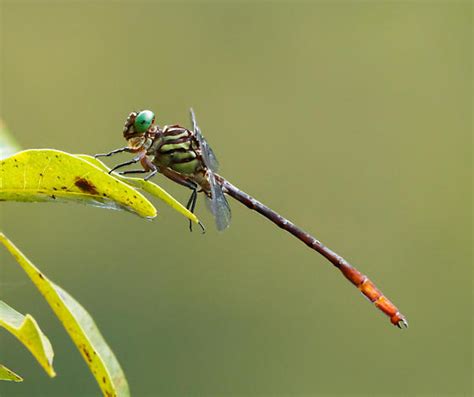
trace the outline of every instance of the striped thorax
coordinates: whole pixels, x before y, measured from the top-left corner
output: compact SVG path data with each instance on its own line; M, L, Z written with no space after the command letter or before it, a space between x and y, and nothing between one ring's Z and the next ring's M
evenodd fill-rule
M193 176L206 169L202 162L199 144L193 132L185 128L178 125L165 126L156 137L152 145L148 150L149 155L154 155L153 163L159 167L167 167L178 173L188 176Z

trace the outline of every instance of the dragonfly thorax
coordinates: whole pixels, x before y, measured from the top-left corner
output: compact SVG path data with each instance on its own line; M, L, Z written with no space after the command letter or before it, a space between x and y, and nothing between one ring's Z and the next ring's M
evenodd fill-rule
M201 157L201 150L198 142L193 132L185 128L178 125L165 126L155 137L152 145L148 151L149 154L154 156L153 163L159 167L166 167L180 174L191 176L202 173L206 168Z

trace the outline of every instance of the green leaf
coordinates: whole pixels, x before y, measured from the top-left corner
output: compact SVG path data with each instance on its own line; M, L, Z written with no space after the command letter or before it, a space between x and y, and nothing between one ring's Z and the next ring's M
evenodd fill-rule
M63 325L89 367L100 387L105 397L126 397L130 396L128 385L124 374L114 354L104 339L90 315L72 296L51 281L37 268L33 265L13 243L0 232L0 241L14 257L44 297Z
M21 382L23 381L23 378L11 370L4 366L0 364L0 380L8 381Z
M10 156L16 152L20 151L20 147L12 136L9 132L5 124L0 120L0 160Z
M195 223L199 223L198 218L162 188L156 184L150 181L145 181L144 179L127 177L113 174L118 179L132 186L143 190L158 198L177 211ZM108 172L110 169L103 163L94 157L87 155L77 155L77 156Z
M11 200L15 201L34 202L54 201L58 202L76 202L105 208L126 210L142 217L151 218L156 217L156 209L142 194L125 183L113 177L89 162L67 153L61 151L48 149L32 149L23 151L5 159L0 162L0 201Z
M0 300L0 326L6 329L28 348L33 355L51 378L56 375L52 365L54 354L50 341L48 339L41 330L33 317L28 314L24 316L12 308L4 302Z

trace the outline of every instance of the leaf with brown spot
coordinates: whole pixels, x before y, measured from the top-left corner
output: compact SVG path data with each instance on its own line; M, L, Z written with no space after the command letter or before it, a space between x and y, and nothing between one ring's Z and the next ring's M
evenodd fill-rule
M26 257L10 240L0 233L0 241L13 256L41 293L65 328L92 372L104 396L129 397L130 393L127 381L118 361L101 334L90 314L68 293L50 280L36 267Z
M122 176L117 174L113 174L114 177L134 187L142 190L158 198L174 209L198 225L199 221L198 218L172 196L158 185L150 181L146 181L141 178L135 178ZM77 155L77 157L87 161L96 166L108 172L110 170L102 162L95 158L88 155Z
M146 218L152 218L156 216L156 209L142 194L132 187L108 174L98 167L76 156L61 151L49 149L33 149L20 152L7 158L0 162L0 201L43 202L47 201L64 202L75 202L104 208L125 210Z
M90 194L95 195L99 194L96 188L91 182L86 179L80 177L76 177L74 185L84 192Z

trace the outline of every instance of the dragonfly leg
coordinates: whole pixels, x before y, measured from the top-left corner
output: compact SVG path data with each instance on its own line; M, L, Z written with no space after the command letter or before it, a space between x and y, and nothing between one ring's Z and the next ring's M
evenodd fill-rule
M193 191L190 198L187 203L186 207L190 212L194 213L194 209L197 201L198 185L192 181L182 177L178 174L170 172L166 169L162 169L162 173L170 179L175 182L183 186L187 187ZM199 221L198 223L201 229L203 234L205 233L205 228L203 224ZM192 230L192 222L193 221L189 220L189 226L191 232Z
M156 168L152 170L149 175L148 175L143 179L146 181L150 179L155 175L158 173L158 168L157 170Z
M190 212L193 213L194 213L195 206L197 201L197 196L198 192L197 189L193 191L192 198L194 195L194 199L191 205ZM207 231L206 230L203 224L199 221L198 220L198 225L199 225L203 234ZM190 220L190 229L192 232L192 223Z
M115 154L123 152L129 152L131 151L129 147L124 147L122 148L116 149L111 151L111 152L100 154L95 154L94 156L95 158L102 157L109 157Z
M149 173L150 171L150 174L145 177L144 180L148 180L149 179L158 173L158 168L157 170L155 166L155 169L150 170L150 169L129 170L128 170L121 172L118 173L121 175L134 174L138 174Z
M114 171L119 168L136 163L139 161L140 161L140 157L135 157L135 158L131 160L117 165L108 172L110 174Z
M186 205L186 209L190 210L191 212L191 208L193 205L193 201L195 201L195 197L197 194L197 190L195 189L193 189L192 193Z
M192 189L192 193L187 203L186 207L190 212L194 214L195 207L197 202L198 188L198 187L195 183L194 187L191 187L191 184L187 186L191 189ZM203 234L204 234L206 230L202 223L199 221L198 223L201 229ZM192 233L193 230L193 223L190 219L189 222L189 228Z
M190 212L194 214L194 211L197 200L197 196L198 192L197 189L198 188L194 189L189 201L188 202L187 208ZM203 235L206 231L206 230L203 224L199 221L198 220L198 224L200 227ZM193 221L189 220L189 226L191 233L192 231L192 222Z
M120 175L133 174L137 174L148 173L149 171L142 169L138 169L140 170L129 170L121 172L119 172Z
M158 173L158 169L154 163L153 165L153 163L149 157L145 156L140 159L142 165L147 172L151 172L143 179L146 181L148 180Z
M196 186L192 189L192 193L190 197L186 206L187 209L192 213L194 213L194 209L196 204L197 198L197 186ZM192 233L192 223L193 223L190 219L189 222L189 228Z
M200 226L202 234L205 234L206 232L206 230L203 224L199 221L198 220L198 225Z

